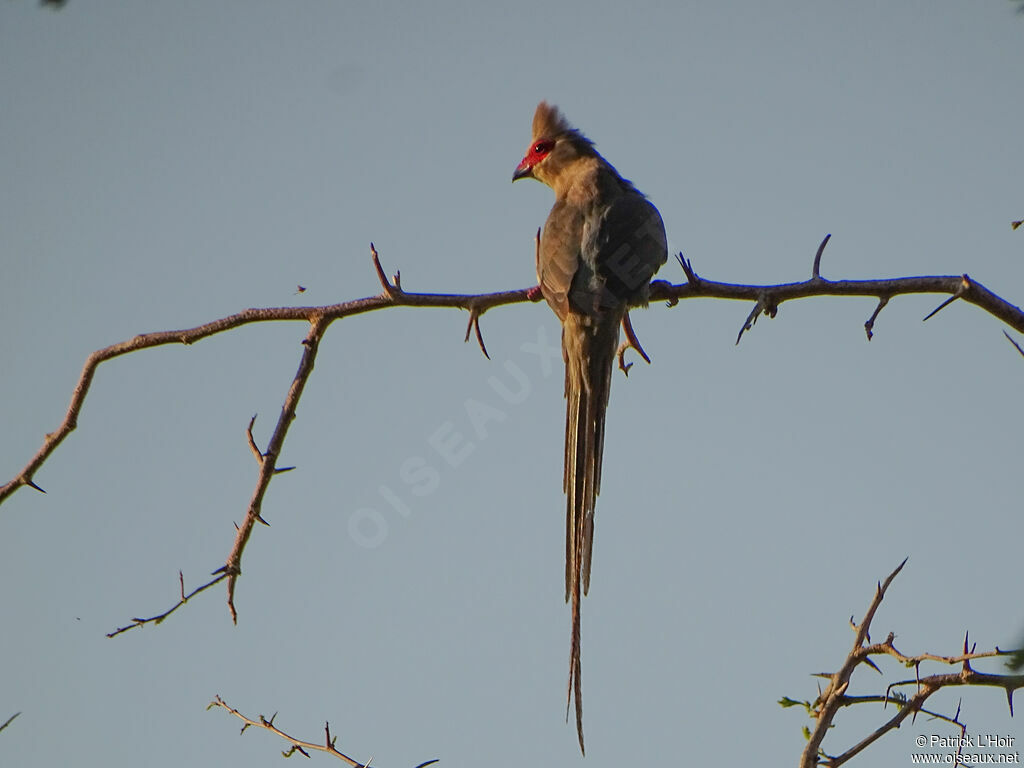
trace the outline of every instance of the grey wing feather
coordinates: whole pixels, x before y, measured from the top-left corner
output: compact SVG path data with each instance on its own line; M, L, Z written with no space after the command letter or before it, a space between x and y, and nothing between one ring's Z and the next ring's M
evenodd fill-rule
M606 210L592 242L584 246L584 253L592 252L598 274L603 278L604 286L614 299L632 306L646 304L651 279L667 259L667 241L663 222L657 208L637 191L617 198Z

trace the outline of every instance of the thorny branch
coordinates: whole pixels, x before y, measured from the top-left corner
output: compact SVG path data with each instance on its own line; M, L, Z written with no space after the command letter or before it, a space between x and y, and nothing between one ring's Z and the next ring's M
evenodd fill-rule
M213 573L214 578L185 595L183 573L179 570L180 599L171 608L161 613L148 618L133 618L129 624L120 627L106 635L109 639L136 627L151 623L156 624L160 623L193 597L227 578L228 574L221 568Z
M894 647L895 634L890 633L882 643L871 643L869 631L876 612L893 580L906 564L906 558L877 588L870 606L859 624L850 623L855 632L854 645L839 669L835 673L819 675L828 679L828 683L813 702L799 702L787 697L778 702L785 707L803 704L816 725L807 733L808 740L800 761L801 768L811 768L820 765L838 768L890 731L897 728L908 717L915 718L919 711L955 725L965 734L966 726L959 720L960 708L952 717L938 714L923 707L930 696L944 687L968 685L1000 687L1005 691L1011 716L1013 712L1013 693L1024 686L1024 675L1002 675L978 672L971 667L971 660L1014 655L1015 651L1004 651L996 647L993 651L977 652L965 636L963 652L957 655L940 655L929 653L907 656ZM820 747L840 708L866 703L881 703L886 707L891 701L898 709L891 718L850 748L838 755L827 755ZM853 673L862 663L881 673L871 656L889 655L915 671L915 678L889 683L884 696L846 696ZM920 665L927 661L950 665L961 664L961 671L921 677ZM897 689L914 685L915 692L909 696L899 693Z
M256 522L266 523L261 513L263 499L272 476L288 469L275 466L304 387L311 373L319 342L333 320L396 306L460 308L469 311L466 341L473 332L483 353L487 355L479 319L490 308L540 300L539 287L475 295L407 292L402 286L399 272L389 280L371 243L371 260L383 290L380 294L331 305L295 307L253 308L191 328L143 334L93 352L86 360L63 419L56 430L46 435L39 449L15 478L0 487L0 505L23 485L44 492L33 478L61 443L76 428L78 417L100 363L142 349L170 344L192 344L200 340L250 323L278 321L305 321L310 327L298 368L265 453L259 451L252 435L252 421L247 431L248 443L259 463L259 476L245 515L225 564L212 573L218 578L194 591L189 597L226 578L229 610L234 621L238 621L233 601L244 550ZM923 293L945 294L950 297L939 309L958 299L974 304L1024 334L1024 311L1000 297L966 275L909 277L877 280L828 280L820 276L821 257L830 236L824 237L815 254L810 280L765 286L714 282L698 276L690 261L679 254L678 260L686 276L686 283L674 284L661 280L651 283L650 299L673 306L683 299L706 298L752 301L756 303L742 326L737 342L762 313L774 317L782 303L795 299L822 296L868 296L877 298L879 303L864 327L870 340L879 312L896 295ZM149 623L157 623L186 602L185 597L169 610L149 619L136 619L110 635ZM635 346L646 360L638 341Z
M288 734L276 727L274 721L276 714L268 719L262 715L258 715L258 720L254 720L246 716L222 700L220 696L215 696L214 700L208 705L207 709L218 707L224 709L243 721L242 734L251 726L262 728L275 734L291 744L290 749L282 753L284 757L289 757L298 752L309 759L308 751L318 751L332 755L342 760L355 768L369 768L372 758L365 763L361 763L341 752L335 747L337 735L331 736L329 722L325 724L325 736L322 744L300 740ZM419 764L416 768L424 768L439 761L434 759Z
M17 712L8 718L4 723L0 724L0 731L6 729L22 712Z

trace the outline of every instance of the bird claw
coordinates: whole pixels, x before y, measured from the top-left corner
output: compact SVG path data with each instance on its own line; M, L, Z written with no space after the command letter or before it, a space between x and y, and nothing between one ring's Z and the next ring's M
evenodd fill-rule
M542 289L540 285L536 285L526 290L526 296L529 301L534 302L540 301L543 297Z
M621 343L617 351L620 370L627 376L633 363L626 363L624 359L625 352L632 347L649 365L651 360L642 347L636 335L631 323L628 311L623 315L622 326L626 337L625 341Z

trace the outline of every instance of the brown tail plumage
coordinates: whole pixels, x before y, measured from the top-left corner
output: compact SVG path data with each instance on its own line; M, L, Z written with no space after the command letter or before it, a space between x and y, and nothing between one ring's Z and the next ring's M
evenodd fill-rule
M574 697L577 729L581 751L585 752L582 725L580 610L581 593L588 593L593 543L594 507L600 484L606 413L614 361L618 344L619 316L590 316L571 313L566 316L563 328L563 355L565 359L566 436L565 441L564 487L567 499L566 528L566 601L572 601L570 671L567 695L567 713Z

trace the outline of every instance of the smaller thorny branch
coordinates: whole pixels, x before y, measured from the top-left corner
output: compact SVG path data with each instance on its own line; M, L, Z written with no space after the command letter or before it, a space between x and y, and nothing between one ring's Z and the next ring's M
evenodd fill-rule
M242 555L256 523L267 524L262 512L263 499L272 477L289 469L276 466L301 394L313 368L319 343L332 321L394 306L459 308L469 312L465 341L474 336L484 356L488 355L479 321L486 310L505 305L538 301L543 297L537 287L482 294L408 293L402 286L400 272L389 280L372 243L370 256L382 289L381 294L330 305L295 307L253 308L188 329L147 333L93 352L86 360L61 424L45 437L37 452L14 478L0 487L0 505L22 486L45 492L35 481L36 474L75 426L99 364L137 350L170 344L188 344L253 322L300 321L309 324L300 361L265 452L259 449L252 434L253 420L246 431L248 444L256 458L259 469L256 485L225 563L211 573L214 578L186 595L181 574L181 598L170 609L149 618L137 618L109 634L113 637L133 628L162 621L195 595L222 581L227 581L229 614L237 621L234 597L241 570ZM650 299L674 306L684 299L705 298L751 301L755 303L741 326L737 343L763 313L773 318L785 301L816 296L873 296L879 302L864 326L869 341L881 310L897 295L920 293L944 294L949 296L929 317L958 299L974 304L1024 334L1024 312L966 275L927 276L874 280L827 280L821 276L822 255L831 235L827 235L816 249L810 279L800 282L770 285L747 285L712 281L699 277L688 258L677 256L687 281L677 284L659 280L651 284ZM648 359L626 320L627 343L619 351L619 366L626 372L629 368L622 356L629 347Z
M258 719L249 718L222 700L220 696L215 696L206 709L222 708L241 720L244 724L240 732L244 734L249 727L262 728L280 737L291 745L287 751L283 751L282 755L287 758L297 753L310 758L309 752L316 751L330 754L347 763L354 768L370 768L372 758L363 764L335 748L337 736L331 734L329 722L325 723L323 743L318 743L301 740L288 734L275 725L276 713L268 719L262 715L258 715ZM433 759L419 764L416 768L425 768L440 761Z
M872 622L889 586L906 563L906 558L877 588L870 606L859 624L849 619L855 634L853 647L837 672L817 675L829 681L814 701L801 702L785 697L779 702L783 707L804 706L814 723L814 728L806 730L807 742L800 761L800 768L810 768L821 765L837 768L851 759L890 731L896 729L909 717L914 720L919 712L959 727L962 735L966 734L966 726L960 719L960 705L952 716L925 709L925 702L940 689L955 686L987 686L1003 688L1012 717L1013 711L1013 693L1024 686L1024 675L1005 675L979 672L971 667L972 660L1015 655L1016 651L1004 651L996 647L991 651L978 652L965 635L962 653L954 655L941 655L926 653L910 656L899 651L894 645L895 635L891 632L883 642L872 644L869 633ZM885 709L891 702L897 710L888 720L858 742L839 754L829 755L821 746L841 708L868 703L882 704ZM847 695L853 673L863 664L882 674L871 656L889 656L914 669L914 677L889 683L883 694L862 696ZM921 676L921 665L926 662L961 666L959 671ZM913 689L913 693L904 693L902 689Z
M22 712L17 712L10 716L4 723L0 724L0 731L2 731L8 727Z

